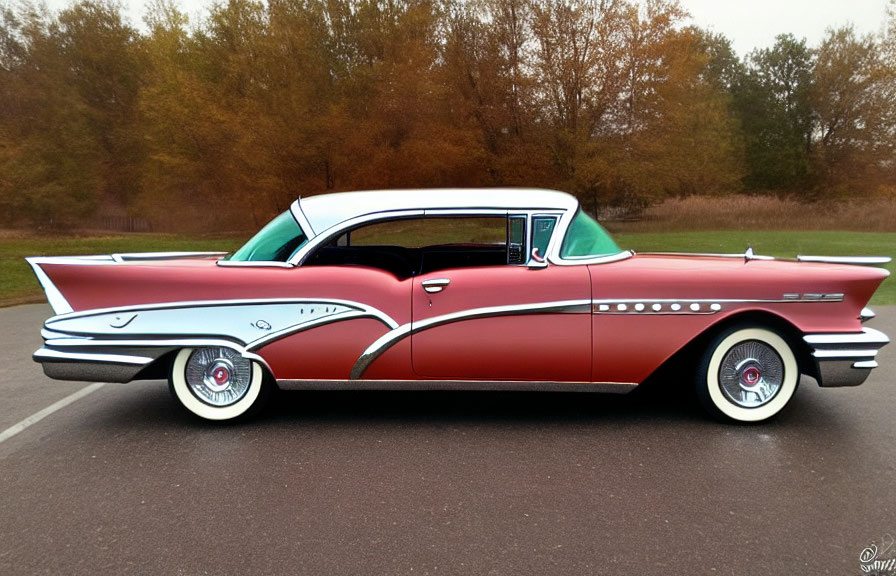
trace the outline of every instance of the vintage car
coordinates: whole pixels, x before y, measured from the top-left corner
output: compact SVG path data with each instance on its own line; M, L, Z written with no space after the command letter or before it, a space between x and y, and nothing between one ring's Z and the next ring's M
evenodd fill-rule
M33 355L51 378L111 382L168 378L173 394L188 411L208 420L228 420L256 411L273 387L307 389L504 389L629 392L672 360L682 358L702 404L712 415L737 421L762 421L779 413L791 399L803 374L825 387L860 385L876 365L876 352L889 341L884 334L861 324L875 315L864 306L889 272L872 266L889 262L887 257L842 258L804 257L786 261L752 254L638 254L620 248L570 194L529 189L451 189L337 193L299 199L234 253L158 253L28 258L56 314L43 327L44 346ZM664 385L682 385L680 369Z

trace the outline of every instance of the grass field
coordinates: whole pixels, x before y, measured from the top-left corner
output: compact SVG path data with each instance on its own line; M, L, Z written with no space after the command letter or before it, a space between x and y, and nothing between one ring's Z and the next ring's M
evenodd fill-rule
M756 253L782 257L793 257L799 254L824 255L877 255L896 256L896 232L856 232L804 230L794 231L761 230L749 231L633 232L617 230L613 235L620 246L643 252L647 251L741 253L750 245ZM54 238L6 233L0 236L0 305L43 301L43 293L30 268L24 260L24 256L104 254L119 252L170 251L189 250L235 250L248 236L210 238L148 234L107 236ZM896 281L891 277L881 287L872 300L872 304L896 304ZM893 273L896 269L891 262L887 267Z

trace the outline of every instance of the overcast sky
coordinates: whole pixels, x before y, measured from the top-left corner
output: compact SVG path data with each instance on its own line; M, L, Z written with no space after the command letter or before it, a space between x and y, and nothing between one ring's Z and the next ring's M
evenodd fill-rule
M776 35L784 33L792 33L798 38L806 38L809 46L817 46L823 37L826 29L852 23L860 34L880 32L886 17L887 0L680 0L681 5L692 15L694 24L723 34L731 40L737 53L742 56L757 48L770 47ZM177 0L182 9L189 15L192 23L199 21L202 13L214 0ZM142 28L142 20L144 0L121 0L126 8L132 24ZM72 0L46 0L51 8L58 9L69 5Z
M886 19L887 0L680 0L681 5L690 12L695 23L701 27L723 34L731 40L737 53L742 56L757 48L771 47L777 34L791 33L799 39L805 38L810 46L818 46L827 28L839 27L851 22L860 34L880 32Z

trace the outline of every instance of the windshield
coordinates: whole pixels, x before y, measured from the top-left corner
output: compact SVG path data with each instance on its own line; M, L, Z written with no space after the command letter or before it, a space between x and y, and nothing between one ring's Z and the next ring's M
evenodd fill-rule
M286 211L275 218L263 228L243 246L226 259L232 261L238 261L286 262L307 240L290 211Z
M560 254L561 258L578 258L604 256L617 254L621 251L602 226L580 209L575 216L568 229L562 245Z

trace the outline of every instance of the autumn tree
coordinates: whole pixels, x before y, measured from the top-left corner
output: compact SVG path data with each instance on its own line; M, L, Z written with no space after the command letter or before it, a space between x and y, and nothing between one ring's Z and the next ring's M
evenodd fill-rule
M85 0L66 9L55 19L44 11L22 8L17 16L6 9L3 24L5 85L9 113L4 115L3 134L11 143L2 156L4 179L14 191L14 196L7 200L15 214L40 222L53 220L58 224L85 218L101 205L125 207L134 193L133 186L140 156L139 143L132 130L140 67L135 48L135 32L121 20L117 6Z
M445 2L442 8L440 53L443 77L450 92L448 96L458 122L466 126L476 145L472 150L482 156L486 167L479 183L487 185L510 185L549 186L552 181L552 165L544 143L547 133L546 128L536 115L537 80L531 62L533 51L533 34L531 26L533 7L529 0L479 0L463 3Z
M105 0L83 0L55 13L25 4L0 8L0 208L9 220L75 225L96 222L96 214L143 214L159 228L230 230L257 227L296 197L332 190L395 187L523 185L565 189L577 195L590 210L612 203L636 209L671 194L722 194L741 190L854 194L893 189L896 130L896 16L883 37L859 37L849 28L831 31L817 50L788 35L740 60L725 37L692 27L678 0L226 0L193 23L169 0L151 0L142 34L121 18L120 7Z
M893 83L895 69L889 65L873 36L858 37L851 26L829 31L818 50L811 92L811 101L817 124L815 132L816 145L813 150L813 159L823 185L827 191L843 194L873 191L884 183L887 171L891 170L894 156L894 130L896 126L896 101Z
M799 41L793 35L779 35L771 48L755 50L746 59L746 71L736 88L735 102L744 131L748 172L745 183L748 188L764 190L789 190L806 189L809 185L809 158L812 130L812 111L810 96L814 58L804 39Z

